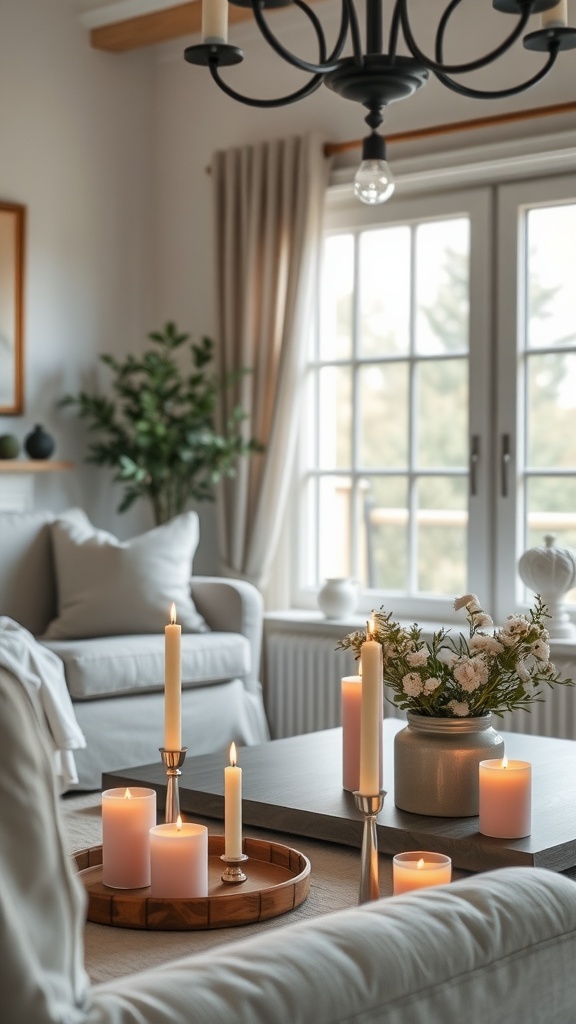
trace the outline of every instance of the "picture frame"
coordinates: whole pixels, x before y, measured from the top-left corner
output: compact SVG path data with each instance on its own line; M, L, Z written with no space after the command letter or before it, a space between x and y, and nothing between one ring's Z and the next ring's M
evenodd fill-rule
M26 207L21 204L0 201L0 415L20 415L24 409L24 260Z

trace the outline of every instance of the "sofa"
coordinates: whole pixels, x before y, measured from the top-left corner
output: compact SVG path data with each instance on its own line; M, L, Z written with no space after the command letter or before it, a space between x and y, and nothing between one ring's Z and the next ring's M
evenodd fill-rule
M99 789L102 772L159 760L159 749L164 743L164 631L173 601L182 631L182 742L191 755L227 750L232 739L239 745L265 742L269 737L259 678L263 611L260 593L245 581L193 575L193 561L198 541L198 515L191 511L123 543L103 530L96 529L81 509L70 509L58 514L47 511L0 512L0 615L27 629L44 651L51 651L62 668L74 713L87 745L74 751L78 781L63 788Z
M61 839L60 809L39 704L11 674L0 668L0 822L0 1019L3 1024L361 1024L487 1024L573 1024L576 1004L576 884L565 877L539 868L505 868L432 889L408 893L291 925L284 919L281 926L245 940L237 928L234 941L156 969L92 986L84 970L83 943L85 896ZM170 933L158 933L158 941L169 960ZM126 932L126 941L137 944L138 932Z

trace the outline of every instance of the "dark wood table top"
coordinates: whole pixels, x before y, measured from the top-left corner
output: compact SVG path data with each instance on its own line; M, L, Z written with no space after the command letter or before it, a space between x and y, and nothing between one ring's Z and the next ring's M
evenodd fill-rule
M478 833L478 818L436 818L403 812L394 807L393 736L405 723L392 718L384 721L384 784L387 794L377 825L379 852L391 854L408 850L426 849L450 855L455 866L474 872L512 865L534 865L561 871L576 867L576 742L504 732L508 757L533 763L533 828L531 836L516 841L488 838ZM363 824L352 795L342 789L342 730L338 728L274 741L258 746L240 748L238 762L243 770L243 822L248 825L355 847L361 847ZM224 768L228 762L228 752L186 758L179 783L180 803L183 812L223 820ZM159 763L105 773L102 778L102 789L128 785L144 785L157 790L159 807L165 806L165 768Z

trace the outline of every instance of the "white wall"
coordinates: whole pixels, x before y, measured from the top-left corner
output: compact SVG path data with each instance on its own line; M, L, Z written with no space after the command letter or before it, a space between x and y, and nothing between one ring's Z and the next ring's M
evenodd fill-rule
M73 0L0 0L0 199L25 203L28 208L26 296L26 409L23 417L0 417L0 433L13 432L22 439L35 422L42 422L58 439L57 456L76 461L75 472L40 479L36 489L36 506L59 508L75 503L83 505L96 523L126 537L152 524L145 506L119 518L113 511L121 493L111 488L106 470L82 465L86 436L77 419L54 408L60 394L94 382L99 352L122 351L145 344L147 332L171 319L195 335L214 334L214 297L211 186L207 168L216 149L315 129L330 141L360 138L365 132L362 107L338 98L323 87L309 99L289 107L264 112L237 104L220 93L206 70L189 66L182 57L188 38L151 49L116 55L93 51ZM562 55L551 77L534 91L512 100L484 104L463 99L433 82L412 99L390 106L385 127L391 132L574 99L575 51ZM225 75L238 89L273 95L294 87L290 71L278 63L248 24L237 27L230 36L246 49L246 63ZM458 137L458 146L576 126L576 117L530 122L495 132L467 133ZM470 47L487 45L491 25L508 30L513 22L483 4L479 24L471 25L469 12L461 20ZM198 571L215 571L217 564L213 507L202 507L202 545L196 563ZM302 46L300 24L291 11L271 15L279 33L285 25L287 45ZM455 145L450 136L430 143L390 148L389 160ZM539 58L519 49L517 61L528 76L539 63ZM315 7L322 19L337 5L323 3ZM424 13L432 6L421 1L410 8ZM576 0L568 0L575 16ZM510 81L518 72L504 72ZM354 151L347 162L358 162Z

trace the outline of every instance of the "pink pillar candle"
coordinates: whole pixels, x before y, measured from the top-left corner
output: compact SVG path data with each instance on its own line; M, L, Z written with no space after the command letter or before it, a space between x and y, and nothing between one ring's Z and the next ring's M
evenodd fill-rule
M479 765L479 832L486 836L511 839L525 837L531 834L531 763L503 758L481 761Z
M450 857L432 852L422 851L414 851L395 855L393 859L393 891L394 895L417 889L450 883L452 872L452 863Z
M102 880L105 885L116 888L140 888L150 885L150 830L156 823L156 794L154 790L139 787L108 789L102 793Z
M150 834L151 878L151 896L163 898L180 898L203 897L208 896L208 831L205 826L193 823L182 823L180 816L176 823L161 824L151 829Z
M342 751L343 765L343 788L351 793L359 790L360 758L361 687L361 675L342 677L341 684ZM379 773L380 789L382 789L383 778L382 737L382 719L380 715L379 732Z

